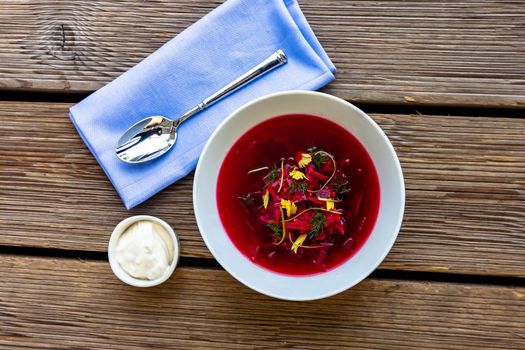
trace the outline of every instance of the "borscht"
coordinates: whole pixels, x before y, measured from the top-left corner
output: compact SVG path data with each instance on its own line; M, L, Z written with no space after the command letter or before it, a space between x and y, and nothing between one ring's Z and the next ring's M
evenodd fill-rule
M217 184L217 203L220 219L230 239L240 252L255 264L272 271L288 275L312 275L333 269L351 258L365 243L375 224L379 208L380 189L376 169L367 151L357 139L341 126L318 116L294 114L274 117L257 125L245 133L228 152L220 169Z

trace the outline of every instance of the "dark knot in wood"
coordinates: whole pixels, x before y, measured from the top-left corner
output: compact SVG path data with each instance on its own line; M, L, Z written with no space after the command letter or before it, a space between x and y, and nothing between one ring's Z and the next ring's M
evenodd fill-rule
M74 31L66 24L57 24L50 29L50 33L47 37L49 50L49 53L54 57L61 60L75 60L75 54L74 50L75 36Z

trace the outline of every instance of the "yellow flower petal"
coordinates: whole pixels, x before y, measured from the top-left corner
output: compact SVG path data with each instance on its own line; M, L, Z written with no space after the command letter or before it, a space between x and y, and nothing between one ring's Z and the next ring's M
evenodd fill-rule
M281 207L285 209L286 211L287 217L289 217L297 212L297 207L294 202L293 202L289 200L281 199Z
M292 202L291 207L290 214L293 215L297 212L297 208L296 204ZM290 216L289 214L288 216Z
M301 159L298 163L299 168L303 168L307 165L312 162L312 155L308 153L302 153L301 155Z
M323 201L325 201L326 205L326 210L330 211L335 209L335 201L333 199L327 198L323 198L318 196L317 199Z
M263 198L263 205L265 209L267 208L269 201L269 192L268 190L264 193Z
M304 173L300 171L296 168L295 168L290 172L290 176L294 179L297 180L306 179L307 181L307 178Z
M292 249L294 253L297 253L298 248L303 244L307 236L307 234L305 233L303 233L296 239L292 246Z

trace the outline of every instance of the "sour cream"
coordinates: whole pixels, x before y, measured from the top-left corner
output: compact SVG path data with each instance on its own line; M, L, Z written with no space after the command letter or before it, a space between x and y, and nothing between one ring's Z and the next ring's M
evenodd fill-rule
M174 243L169 234L160 224L147 220L142 220L133 224L125 230L119 238L116 245L115 256L118 263L127 274L137 279L152 280L160 278L168 269L174 258Z

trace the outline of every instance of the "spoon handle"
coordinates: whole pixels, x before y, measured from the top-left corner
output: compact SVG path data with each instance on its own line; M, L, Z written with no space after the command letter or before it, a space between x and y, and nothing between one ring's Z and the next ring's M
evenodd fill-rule
M198 112L206 108L255 79L276 68L287 62L287 58L285 54L282 50L277 50L277 51L253 68L241 76L213 94L204 100L195 107L186 113L173 123L177 126Z

